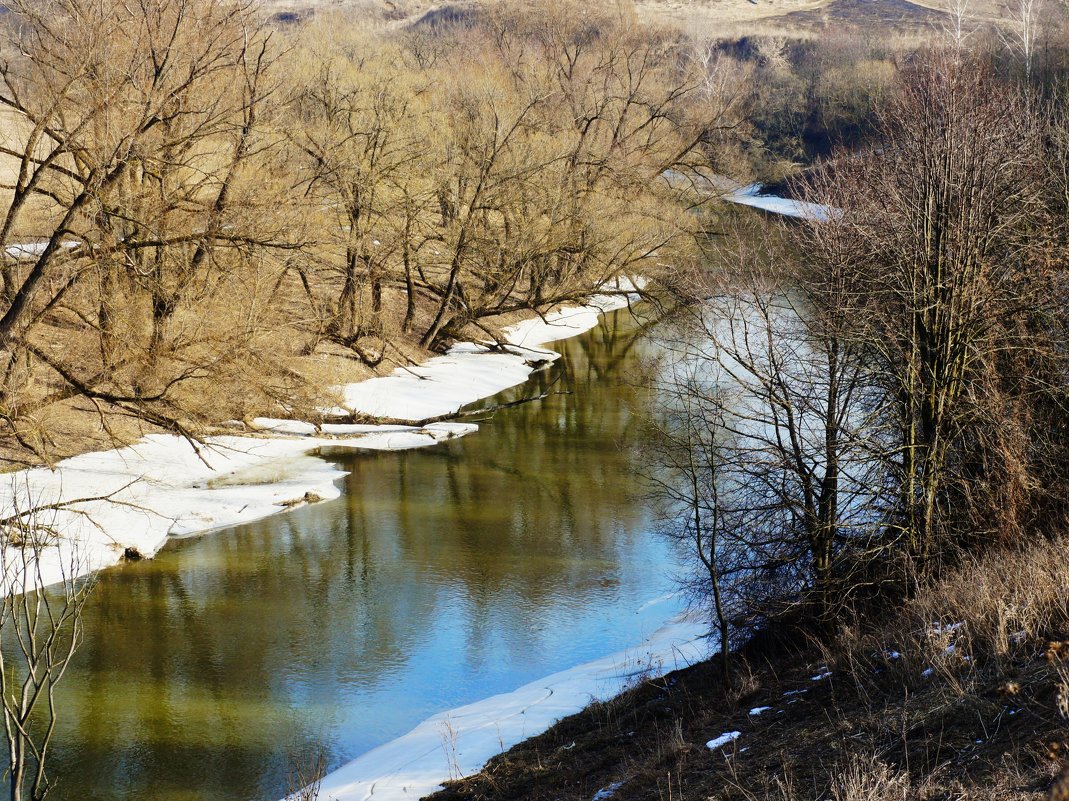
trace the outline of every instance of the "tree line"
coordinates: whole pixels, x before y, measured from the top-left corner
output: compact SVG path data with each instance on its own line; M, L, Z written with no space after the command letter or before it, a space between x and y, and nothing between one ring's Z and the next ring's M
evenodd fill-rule
M658 379L669 401L659 427L659 469L654 471L669 530L696 560L695 589L710 604L724 643L730 644L772 616L832 625L850 610L884 608L965 555L996 546L1017 547L1066 530L1064 491L1069 401L1069 308L1066 304L1066 133L1064 112L1027 84L998 74L990 51L952 46L921 51L901 70L891 91L876 107L870 147L837 152L797 188L802 195L829 208L823 217L730 239L716 249L721 268L694 278L688 311L665 338L668 354Z
M48 411L74 404L108 422L124 415L192 435L199 421L260 411L311 414L324 400L304 369L309 357L327 352L370 366L405 362L414 344L435 351L457 336L494 337L488 318L578 300L622 277L651 276L696 257L700 220L689 211L688 178L708 170L745 124L746 67L677 31L640 26L614 7L501 3L465 24L382 32L329 16L295 30L274 28L248 1L14 0L3 20L0 73L0 182L5 199L0 230L0 418L2 436L40 460L56 449Z

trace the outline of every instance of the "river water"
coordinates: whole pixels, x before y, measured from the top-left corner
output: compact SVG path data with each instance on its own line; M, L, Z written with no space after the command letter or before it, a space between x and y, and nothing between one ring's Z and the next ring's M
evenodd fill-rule
M86 639L59 692L60 719L50 773L59 782L51 798L63 801L128 799L142 801L275 801L286 792L293 761L320 751L331 769L403 733L434 713L519 687L538 678L636 644L681 606L670 594L676 557L655 533L641 478L644 425L657 399L637 380L652 346L642 332L645 324L626 311L608 315L597 329L555 345L563 359L491 403L533 395L548 388L569 393L499 411L472 436L424 450L329 457L349 470L342 497L252 524L173 542L154 559L104 572L85 615Z

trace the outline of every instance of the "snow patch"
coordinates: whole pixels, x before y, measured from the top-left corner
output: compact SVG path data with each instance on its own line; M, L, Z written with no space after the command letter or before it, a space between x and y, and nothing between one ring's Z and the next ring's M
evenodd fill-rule
M664 672L689 665L707 656L707 625L698 616L687 616L661 628L640 646L540 679L514 691L432 716L405 735L368 752L324 777L319 796L337 801L414 801L438 789L444 781L478 772L489 758L525 739L545 731L557 720L584 709L591 701L612 697L630 685L636 675L645 675L652 669Z
M341 413L419 422L455 413L463 406L522 383L539 367L558 358L558 352L544 349L541 345L583 333L595 327L603 313L625 307L638 296L634 294L645 282L619 279L604 287L615 294L594 295L584 306L562 308L545 316L528 319L504 329L506 346L499 351L484 343L457 343L446 354L414 367L399 368L389 375L341 387L342 404Z
M706 747L711 750L715 751L736 740L741 736L741 731L732 731L721 735L707 742Z
M302 421L259 417L253 419L252 425L256 430L279 434L299 436L313 436L319 432L315 424Z
M6 247L4 251L7 256L16 260L25 259L35 259L41 255L45 250L49 243L48 241L40 241L36 242L14 243ZM72 249L78 246L79 242L69 241L64 241L59 243L59 247L65 249Z
M593 796L592 801L606 801L614 796L617 791L624 785L623 781L610 784L606 787L601 789Z
M933 622L931 626L933 634L954 634L965 625L964 620L949 624L943 624L939 622Z
M828 206L768 195L760 194L763 188L762 184L756 183L732 191L723 196L726 201L759 209L778 215L818 222L825 222L835 217L838 211Z
M748 715L754 717L762 715L763 713L772 709L772 707L768 706L761 706L750 709Z

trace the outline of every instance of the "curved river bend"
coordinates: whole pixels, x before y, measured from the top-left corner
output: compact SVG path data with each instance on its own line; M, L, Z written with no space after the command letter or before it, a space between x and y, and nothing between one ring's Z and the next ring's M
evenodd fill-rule
M337 457L349 474L343 497L252 524L171 543L156 559L104 572L86 615L86 640L60 691L60 722L49 773L60 781L50 797L58 801L123 800L186 801L276 800L286 792L294 758L320 751L331 769L405 732L427 717L636 644L680 608L670 594L675 560L668 546L654 534L640 479L643 431L656 399L636 380L652 347L628 311L610 314L590 333L554 344L563 355L557 365L491 402L533 395L550 387L571 392L498 412L474 435L425 450Z

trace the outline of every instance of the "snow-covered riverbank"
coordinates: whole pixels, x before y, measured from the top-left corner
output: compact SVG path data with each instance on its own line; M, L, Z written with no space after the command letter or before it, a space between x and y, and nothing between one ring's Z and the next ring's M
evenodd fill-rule
M763 188L762 184L749 184L722 194L723 199L729 202L762 210L772 214L816 222L827 222L837 212L833 208L824 205L770 195L760 194Z
M413 801L437 790L444 781L476 773L491 758L527 738L540 734L560 719L578 712L594 701L611 698L643 678L657 676L696 662L708 656L706 637L708 622L691 617L667 623L638 646L546 677L515 690L433 716L403 736L374 749L324 777L318 797L322 801Z
M55 545L44 550L40 564L40 581L46 585L114 565L133 552L146 557L156 554L170 536L192 534L253 521L314 500L334 498L341 493L335 482L344 474L313 454L324 447L360 450L397 450L427 446L478 430L475 424L439 423L424 425L315 425L306 421L259 419L252 422L259 433L253 436L215 436L198 445L175 435L155 434L125 448L85 454L61 461L54 467L23 470L9 474L0 487L0 518L36 510L37 521L62 533ZM520 322L504 331L512 352L490 352L486 346L461 342L445 356L433 358L419 367L399 369L393 375L342 387L346 408L369 415L417 422L450 414L466 404L524 382L533 370L559 355L538 345L579 334L595 326L601 314L628 304L627 294L596 295L585 306L565 308L544 317Z

